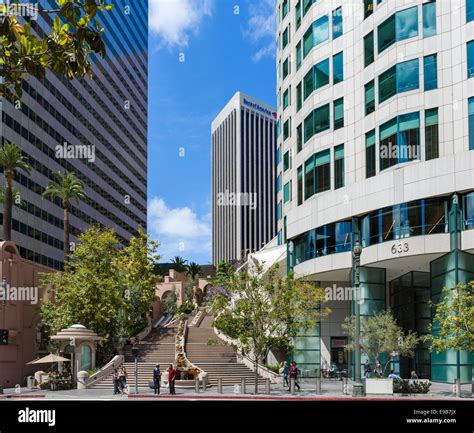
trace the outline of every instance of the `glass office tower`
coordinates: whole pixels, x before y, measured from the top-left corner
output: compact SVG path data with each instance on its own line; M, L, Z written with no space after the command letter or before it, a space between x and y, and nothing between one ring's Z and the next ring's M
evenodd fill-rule
M283 186L277 200L282 206L278 227L281 242L288 245L288 262L297 275L313 280L323 287L352 287L352 249L356 239L362 243L361 274L362 316L369 316L390 307L403 327L425 334L432 314L427 301L438 301L441 289L474 279L473 197L474 191L474 49L474 1L451 2L412 0L360 0L352 1L278 0L276 5L277 21L278 121L280 125L277 145L288 164L279 163L277 175ZM352 311L352 299L342 299L329 302L333 312L311 335L302 336L297 342L295 356L302 369L313 373L316 368L345 363L337 350L343 340L342 322ZM474 355L466 352L431 354L425 345L419 345L414 360L400 359L393 366L404 374L411 368L432 380L452 383L458 375L464 383L470 380Z
M43 81L29 77L23 85L23 98L20 105L4 98L0 103L2 121L0 131L1 141L7 140L19 145L33 169L30 175L20 172L16 175L15 186L21 193L25 205L13 208L12 239L18 246L23 257L53 268L61 269L63 257L63 214L61 202L43 198L42 194L54 171L71 171L84 182L88 199L72 206L70 221L73 243L81 231L93 224L114 228L124 244L140 227L146 231L147 179L147 142L148 0L113 0L114 10L97 16L105 29L106 59L92 56L94 78L76 79L70 82L49 72ZM40 35L49 30L52 20L43 10L58 8L54 0L39 0L40 10L37 19L29 19L33 30Z

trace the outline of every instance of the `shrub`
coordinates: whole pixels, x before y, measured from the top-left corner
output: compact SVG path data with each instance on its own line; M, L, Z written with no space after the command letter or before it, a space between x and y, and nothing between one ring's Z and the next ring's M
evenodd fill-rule
M180 307L179 306L176 312L177 314L181 314L186 313L184 314L189 314L197 307L192 303L188 302L184 302Z
M265 367L269 370L275 373L279 374L280 366L278 364L274 365L269 364L265 364Z
M231 338L236 339L240 336L240 332L239 330L242 325L242 320L223 315L217 318L213 321L213 325L220 331Z
M394 381L394 393L409 394L426 394L430 391L431 384L430 382L420 381L403 380L401 381Z

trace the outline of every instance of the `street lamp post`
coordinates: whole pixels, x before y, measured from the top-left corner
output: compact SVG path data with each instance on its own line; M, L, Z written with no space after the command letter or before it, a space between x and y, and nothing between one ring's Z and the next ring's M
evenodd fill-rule
M353 250L354 268L354 279L355 301L355 382L353 386L353 390L352 397L363 397L365 394L363 385L361 381L361 373L360 362L361 358L360 339L360 257L362 252L362 248L358 239L355 243Z
M134 346L133 348L132 346L132 353L134 357L135 361L135 394L138 394L138 347Z

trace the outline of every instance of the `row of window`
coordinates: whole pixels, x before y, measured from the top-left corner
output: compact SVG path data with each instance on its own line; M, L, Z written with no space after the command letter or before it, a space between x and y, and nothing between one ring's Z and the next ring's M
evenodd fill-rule
M419 58L396 64L378 76L378 92L380 104L386 101L395 95L420 88L420 83ZM424 91L429 91L438 88L437 53L423 58L424 86ZM376 104L375 95L375 80L372 80L365 85L365 114L368 115L375 111Z
M303 124L298 126L297 131L297 151L299 152L303 146L303 140L304 144L314 136L326 130L330 129L330 105L329 103L313 110L305 119ZM333 129L336 130L344 127L344 98L339 98L333 102Z
M377 44L378 54L380 54L388 48L397 42L415 37L419 35L418 24L418 5L395 13L377 27ZM436 1L431 1L422 5L423 23L423 37L425 38L433 36L437 34L436 19ZM367 66L374 62L375 57L374 48L375 42L374 31L372 31L364 37L364 66Z

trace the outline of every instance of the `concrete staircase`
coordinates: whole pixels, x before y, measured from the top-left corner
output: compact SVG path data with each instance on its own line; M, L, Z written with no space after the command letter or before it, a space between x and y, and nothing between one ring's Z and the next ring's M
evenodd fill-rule
M201 368L208 373L208 383L216 387L219 378L221 378L223 386L229 386L241 383L242 378L245 378L247 387L253 385L255 380L255 376L253 371L243 364L237 363L237 356L236 349L223 343L216 335L212 326L213 317L206 314L199 327L189 327L186 345L186 353L188 358L192 363ZM265 380L259 376L259 384L263 384Z

